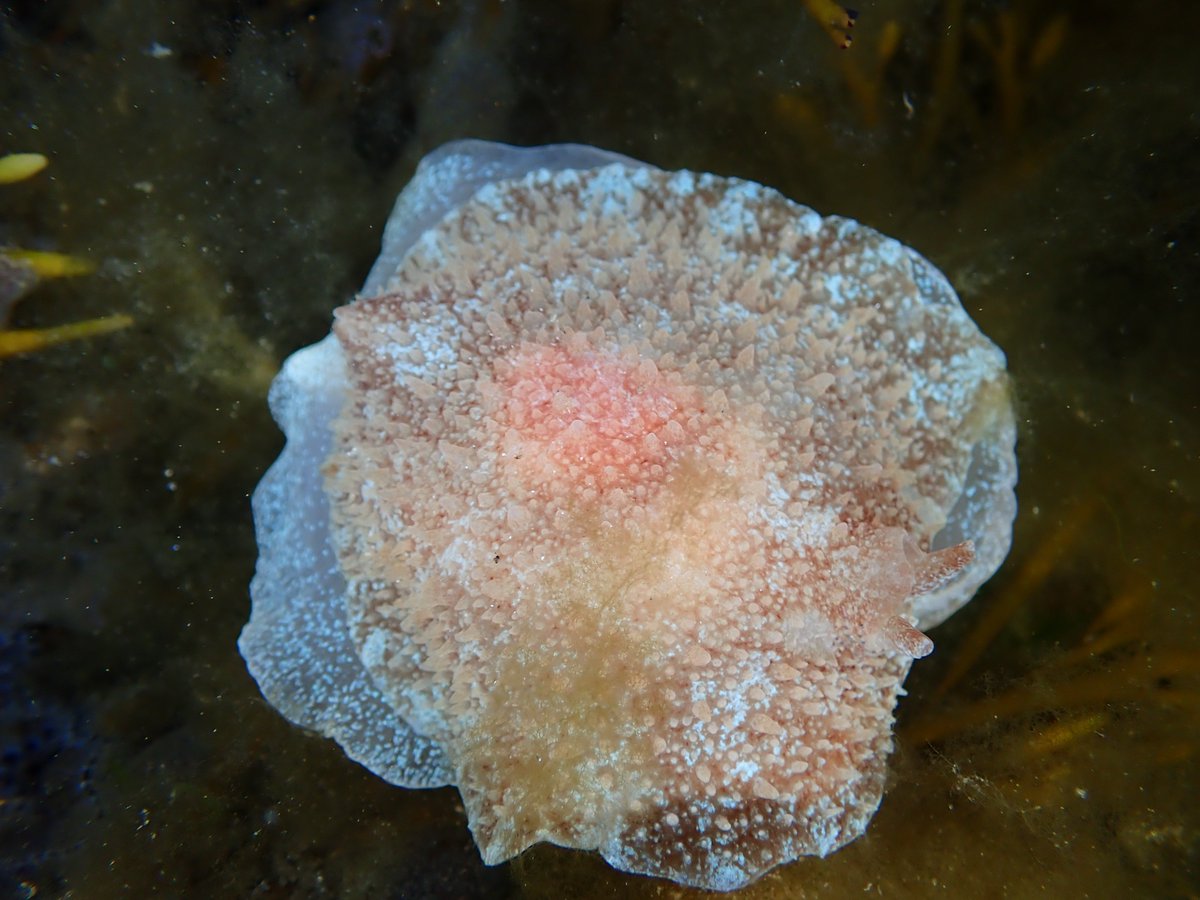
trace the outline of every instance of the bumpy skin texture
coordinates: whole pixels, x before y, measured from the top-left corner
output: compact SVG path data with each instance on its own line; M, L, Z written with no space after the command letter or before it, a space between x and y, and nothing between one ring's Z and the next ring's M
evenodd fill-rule
M484 860L499 863L538 841L599 850L614 866L711 888L732 889L799 855L828 853L862 833L881 798L895 701L912 659L933 649L921 631L966 602L1007 553L1013 513L1014 435L1002 355L973 325L938 272L912 251L851 221L824 218L757 184L620 163L595 169L543 170L485 185L418 238L391 273L371 273L375 293L337 311L335 339L316 357L343 396L323 474L353 659L412 743L392 740L404 783L456 782ZM253 670L269 629L242 643ZM305 599L278 599L264 582L264 606L304 606Z

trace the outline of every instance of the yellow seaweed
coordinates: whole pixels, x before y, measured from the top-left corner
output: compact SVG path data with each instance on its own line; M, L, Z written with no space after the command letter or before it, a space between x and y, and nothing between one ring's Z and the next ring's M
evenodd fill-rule
M1089 713L1055 722L1032 736L1020 749L1020 756L1029 759L1063 751L1072 745L1101 731L1109 721L1109 717L1105 711Z
M50 251L37 251L18 248L4 248L0 253L12 260L26 264L39 276L45 278L73 277L92 273L95 269L94 263L82 258Z
M1037 690L1023 684L960 709L923 718L902 729L905 739L914 744L931 743L965 731L1037 713L1070 708L1098 706L1124 702L1139 703L1152 702L1159 706L1200 710L1200 692L1172 687L1155 688L1155 680L1198 674L1198 663L1184 654L1176 653L1148 663L1142 660L1116 667L1112 671L1085 674L1049 688Z
M1065 38L1069 19L1066 14L1059 14L1044 27L1035 40L1029 56L1029 68L1033 70L1041 67L1050 61L1058 52Z
M0 157L0 184L9 184L21 181L31 177L39 172L49 164L46 157L39 153L14 153Z
M1010 135L1017 131L1021 123L1025 102L1030 93L1031 76L1034 71L1048 62L1057 54L1065 38L1069 19L1064 13L1056 16L1035 36L1031 37L1027 20L1020 10L1000 11L995 17L994 31L977 22L970 25L971 35L992 59L995 69L995 90L1003 128Z
M849 91L854 98L864 123L873 129L879 122L879 100L887 67L899 47L902 27L895 21L890 19L884 26L876 45L875 59L872 68L865 73L853 56L843 56L839 58L841 74Z
M36 351L52 345L72 340L82 339L123 329L134 323L132 317L122 314L109 316L62 325L38 329L22 329L0 330L0 358Z
M854 26L857 15L832 0L803 0L804 6L835 44L844 49L848 49L853 41L850 31Z
M925 121L917 150L917 166L920 170L929 162L931 153L939 138L943 127L948 117L958 83L958 76L961 53L963 10L962 0L948 0L943 10L942 35L937 51L930 97L926 105Z
M943 697L971 668L1020 607L1026 602L1036 587L1045 581L1057 563L1076 542L1083 528L1094 516L1097 504L1093 498L1083 502L1072 511L1072 517L1065 522L1026 558L1006 591L990 605L972 632L963 640L943 679L934 692L935 697Z

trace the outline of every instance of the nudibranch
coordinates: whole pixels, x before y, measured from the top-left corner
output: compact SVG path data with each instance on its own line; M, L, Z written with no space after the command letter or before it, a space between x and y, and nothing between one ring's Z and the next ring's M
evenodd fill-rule
M911 249L851 220L822 216L757 183L685 171L670 172L577 144L526 149L462 141L428 155L397 202L380 257L358 299L336 311L332 335L288 359L269 396L288 444L253 496L260 554L241 651L264 694L288 719L336 739L351 757L398 786L457 785L483 860L498 864L540 841L599 851L614 867L714 889L734 889L801 855L826 855L862 833L882 799L895 702L912 661L933 649L925 632L967 602L1007 555L1015 509L1015 429L1003 354L969 319L943 275Z

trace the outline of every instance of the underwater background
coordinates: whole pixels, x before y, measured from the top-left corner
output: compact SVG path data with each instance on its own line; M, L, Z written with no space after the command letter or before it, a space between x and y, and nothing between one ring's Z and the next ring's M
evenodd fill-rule
M408 0L404 2L19 0L0 6L0 153L43 153L47 166L0 187L0 587L0 897L682 897L701 893L612 870L594 855L541 845L506 866L482 866L455 792L394 789L345 758L336 744L293 728L262 699L237 650L256 553L248 495L283 444L264 397L282 358L328 333L332 308L352 298L374 258L391 204L423 153L453 138L596 144L670 169L687 168L758 180L823 213L851 216L912 246L945 271L977 324L1007 352L1020 422L1020 510L1010 559L970 605L932 633L937 650L915 666L900 704L889 788L867 835L828 858L783 866L743 892L746 897L952 896L1193 897L1200 895L1200 608L1197 592L1200 419L1200 5L1182 0L1153 5L1107 0L883 0L861 3L849 30L836 4L815 0L719 0L673 4L643 0Z

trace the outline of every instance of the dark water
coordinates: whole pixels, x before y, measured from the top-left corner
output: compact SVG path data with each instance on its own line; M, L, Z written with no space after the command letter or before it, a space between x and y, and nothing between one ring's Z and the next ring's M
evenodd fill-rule
M1196 896L1200 879L1200 601L1197 596L1200 285L1200 7L1190 2L862 2L851 50L841 51L802 2L589 2L433 2L28 2L6 3L0 16L0 152L42 151L51 165L34 179L0 188L0 242L92 259L94 274L45 282L13 308L10 328L39 328L124 312L131 328L0 360L0 896L442 897L681 896L686 890L613 872L594 856L544 846L494 870L481 866L453 792L393 790L345 759L334 745L291 728L262 701L235 649L256 554L247 496L282 444L263 398L280 359L327 332L331 309L352 295L374 257L389 205L424 151L455 137L595 143L670 168L687 167L758 179L824 212L853 216L914 246L948 272L971 315L1008 353L1022 423L1020 509L1011 559L974 602L933 634L939 649L916 667L900 709L892 784L868 835L826 860L805 860L766 877L747 896Z

